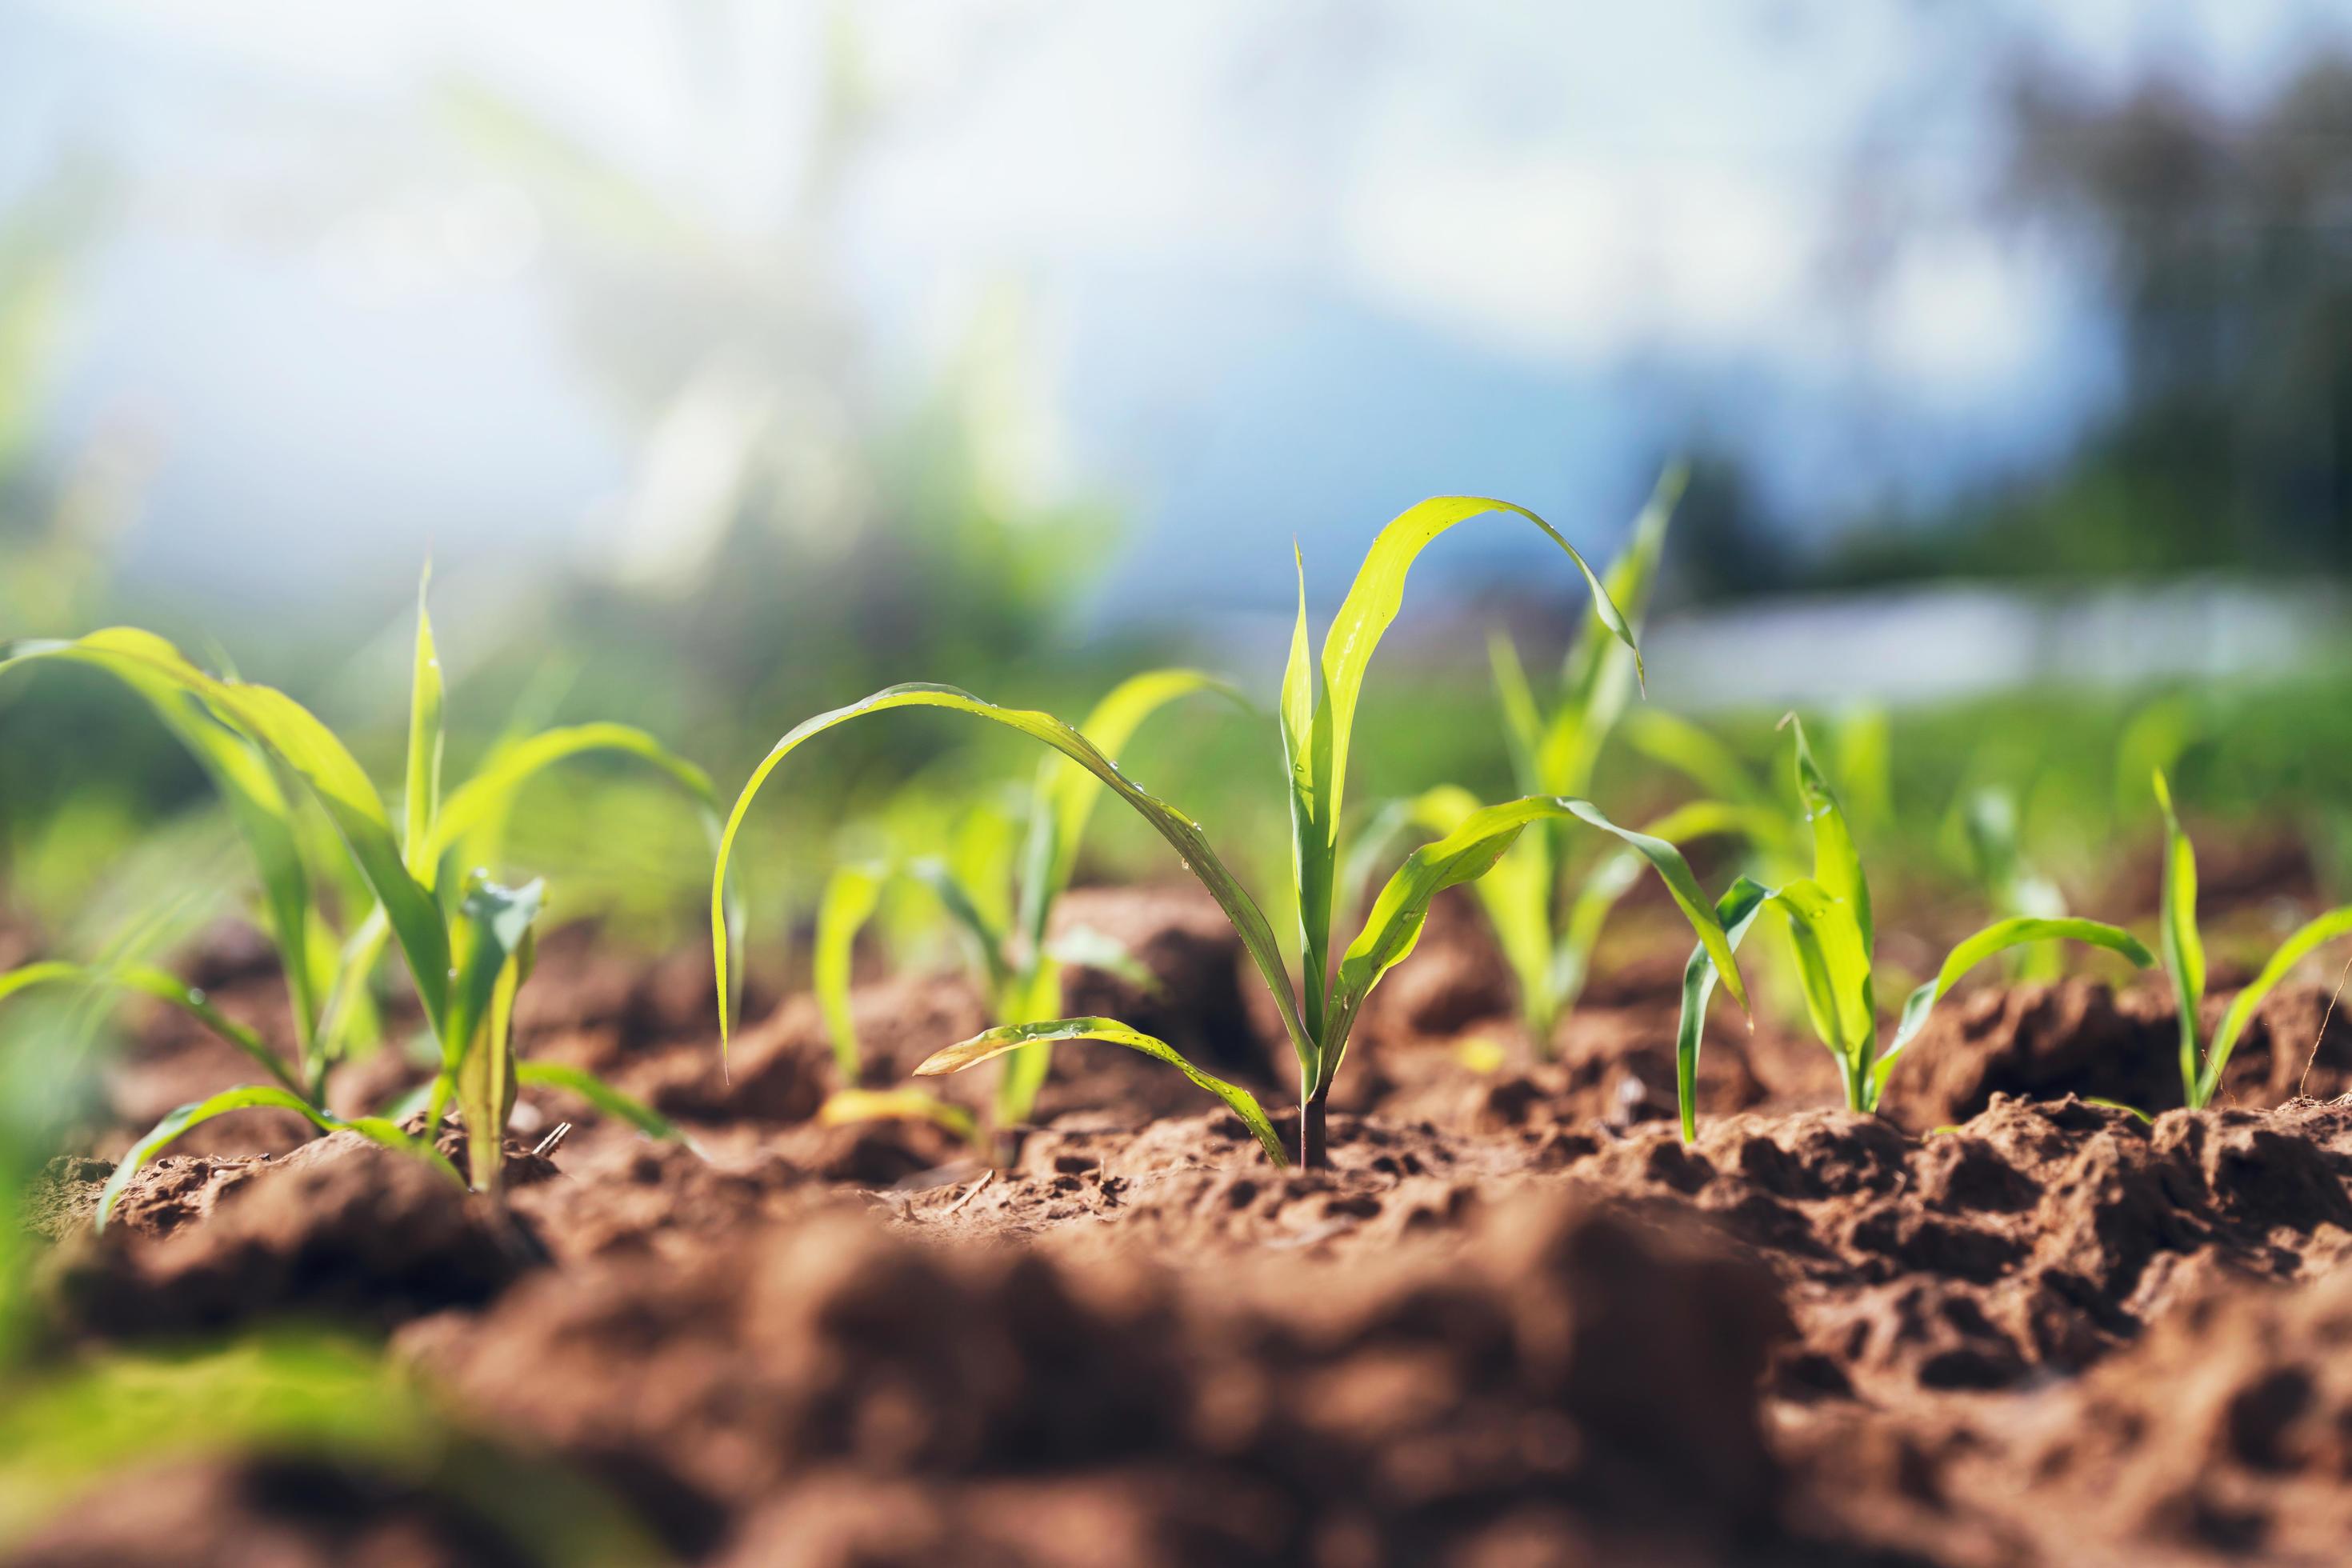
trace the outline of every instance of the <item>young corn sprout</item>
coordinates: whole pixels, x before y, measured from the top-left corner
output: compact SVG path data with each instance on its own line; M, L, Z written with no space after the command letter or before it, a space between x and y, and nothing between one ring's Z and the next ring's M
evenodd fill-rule
M396 942L440 1059L427 1096L434 1126L453 1098L467 1128L470 1184L488 1192L499 1187L502 1132L520 1082L572 1092L654 1135L678 1136L664 1118L584 1073L555 1064L516 1063L510 1026L515 993L530 971L541 885L508 888L453 867L490 854L518 792L554 763L595 751L644 759L687 790L717 831L716 800L707 776L640 731L609 723L553 729L494 749L473 776L443 795L444 679L420 586L402 826L396 830L374 785L341 740L282 691L202 669L164 639L137 628L110 627L71 641L23 641L0 650L0 670L63 662L101 669L130 689L187 748L217 786L259 875L259 922L278 954L286 981L298 1058L290 1065L255 1031L226 1016L199 991L153 965L41 961L0 975L0 999L37 985L64 983L142 994L177 1007L257 1062L271 1081L231 1089L170 1111L120 1163L101 1198L100 1224L140 1165L192 1127L240 1109L290 1110L322 1131L347 1130L446 1166L447 1162L386 1116L338 1117L325 1104L328 1071L351 1047L352 1017L389 942ZM321 890L337 868L314 864L298 803L306 795L331 824L373 907L347 934L338 932Z
M1538 1057L1549 1057L1558 1021L1575 1006L1590 972L1590 960L1610 908L1639 879L1642 858L1622 847L1579 868L1566 821L1554 819L1522 836L1519 842L1475 888L1515 982L1524 1030ZM1517 787L1525 795L1580 797L1588 795L1601 752L1633 692L1637 674L1631 645L1620 640L1595 606L1570 647L1554 705L1543 709L1508 634L1497 630L1489 638L1490 663ZM1677 464L1665 470L1604 582L1607 596L1637 632L1653 588L1669 521L1686 481L1687 469ZM1409 809L1413 825L1442 837L1454 830L1477 805L1466 792L1445 786L1420 796Z
M2152 773L2154 790L2164 817L2167 841L2160 908L2160 946L2176 996L2179 1024L2179 1064L2185 1103L2190 1110L2203 1109L2212 1101L2231 1053L2261 1003L2303 960L2326 942L2352 931L2352 904L2319 914L2290 935L2250 984L2235 996L2208 1047L2201 1043L2199 1014L2206 985L2206 956L2197 921L2198 877L2194 849L2177 817L2168 779L2160 767Z
M1052 913L1076 869L1079 845L1101 789L1092 776L1064 755L1045 758L1029 797L1017 874L994 855L972 853L845 864L832 873L820 897L812 979L844 1085L819 1112L830 1123L899 1116L931 1120L976 1145L985 1142L978 1121L964 1110L916 1089L878 1091L858 1088L863 1063L850 1005L851 961L856 939L892 879L908 879L929 889L965 938L990 1016L998 1027L1053 1021L1062 1014L1061 969L1068 963L1108 970L1149 991L1159 983L1120 942L1089 927L1052 933ZM1194 692L1232 690L1199 670L1162 668L1122 681L1090 711L1079 731L1103 756L1114 762L1138 728L1159 709ZM1027 1121L1050 1068L1050 1040L1006 1055L994 1097L992 1121L1001 1131ZM959 837L986 843L991 835L966 833Z
M1906 999L1891 1042L1881 1051L1874 971L1874 933L1868 885L1844 810L1810 749L1802 724L1791 715L1782 722L1794 731L1796 784L1813 847L1812 871L1770 889L1746 875L1734 881L1715 911L1735 948L1760 913L1769 908L1785 921L1809 1021L1817 1037L1839 1064L1850 1110L1874 1112L1898 1057L1921 1030L1937 1001L1979 962L2024 943L2070 939L2109 950L2145 968L2156 961L2144 945L2120 927L2085 919L2021 916L2000 920L1955 946L1934 978L1917 987ZM1677 1089L1683 1137L1696 1136L1696 1075L1702 1029L1719 960L1704 945L1693 952L1685 970L1677 1047Z
M728 971L725 912L726 876L733 838L753 798L782 761L809 738L855 718L901 708L931 707L970 714L1024 733L1055 750L1145 817L1222 907L1269 991L1299 1064L1301 1113L1299 1159L1308 1168L1325 1165L1327 1097L1365 999L1382 975L1412 951L1435 893L1486 874L1530 824L1574 818L1625 840L1658 871L1743 1005L1746 999L1724 931L1685 862L1670 843L1615 826L1586 801L1539 795L1472 811L1451 833L1412 852L1381 889L1360 935L1334 958L1330 933L1342 856L1342 804L1354 715L1372 654L1400 608L1407 572L1424 546L1459 522L1493 511L1526 518L1571 558L1610 633L1632 648L1634 636L1598 577L1561 535L1531 511L1504 501L1452 496L1422 502L1390 522L1375 540L1315 659L1310 655L1302 568L1298 567L1297 614L1279 703L1279 730L1286 769L1302 978L1295 986L1268 919L1190 816L1131 782L1084 732L1045 712L1003 708L950 686L898 685L806 721L782 738L745 784L722 835L712 886L714 953L724 1031ZM1199 1071L1168 1045L1108 1018L1080 1017L1008 1025L939 1052L917 1068L923 1076L958 1070L1030 1046L1076 1041L1116 1043L1171 1063L1232 1107L1277 1163L1287 1163L1273 1126L1252 1094Z

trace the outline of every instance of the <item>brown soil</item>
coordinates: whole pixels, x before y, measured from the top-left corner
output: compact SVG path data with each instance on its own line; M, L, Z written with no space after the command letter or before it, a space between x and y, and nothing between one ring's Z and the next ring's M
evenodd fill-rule
M2220 1110L2180 1111L2170 1005L2158 987L1980 986L1947 1004L1893 1081L1886 1120L1846 1114L1818 1045L1717 1017L1702 1059L1700 1137L1685 1148L1673 1127L1673 997L1631 982L1578 1011L1549 1062L1529 1062L1475 921L1456 907L1383 993L1343 1077L1328 1173L1275 1171L1237 1121L1157 1064L1107 1046L1064 1050L1040 1121L996 1171L927 1123L816 1126L835 1068L805 996L754 1012L722 1072L695 955L635 972L579 944L554 948L554 990L524 1016L524 1051L593 1067L688 1122L707 1156L645 1142L562 1101L530 1102L518 1129L578 1123L550 1163L521 1155L505 1213L350 1136L168 1157L139 1177L105 1237L79 1225L106 1166L62 1161L36 1220L62 1238L47 1269L56 1342L135 1342L296 1314L383 1329L478 1430L559 1458L628 1505L682 1558L738 1563L2308 1563L2352 1556L2352 1021L2328 1021L2326 987L2283 990L2238 1048ZM353 1501L331 1527L290 1500L279 1456L184 1466L140 1483L137 1516L183 1522L140 1533L106 1510L60 1519L23 1562L190 1561L134 1543L208 1542L225 1519L268 1534L276 1562L468 1562L467 1515L400 1478L342 1480ZM1229 936L1198 898L1161 889L1076 895L1066 915L1122 937L1170 982L1159 994L1073 975L1072 1005L1126 1014L1278 1106L1288 1064ZM961 981L911 976L861 990L858 1017L878 1082L986 1021ZM197 1046L159 1025L113 1085L121 1121L196 1067ZM2152 1125L2083 1097L2120 1099L2158 1113ZM988 1086L976 1073L944 1085L977 1106Z

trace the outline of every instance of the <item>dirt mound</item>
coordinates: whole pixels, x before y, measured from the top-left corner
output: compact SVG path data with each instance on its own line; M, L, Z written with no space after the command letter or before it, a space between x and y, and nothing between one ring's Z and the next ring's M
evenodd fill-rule
M1887 1112L1917 1130L1963 1121L1983 1110L1997 1093L2038 1098L2109 1099L2152 1113L2182 1106L2177 1010L2169 994L2152 984L2116 993L2101 984L2077 978L2052 984L1978 990L1939 1009L1893 1074L1886 1093ZM2304 1093L2328 1099L2352 1089L2352 1015L2334 1006L2333 986L2287 985L2263 1000L2232 1053L2217 1100L2265 1109ZM2232 998L2223 993L2208 998L2200 1013L2201 1036L2210 1044Z
M478 1321L447 1316L413 1327L402 1342L477 1412L546 1441L590 1468L613 1462L743 1521L737 1561L909 1562L952 1540L960 1561L1084 1561L1038 1547L1045 1521L1087 1521L1089 1552L1119 1542L1121 1562L1464 1561L1512 1544L1528 1561L1614 1560L1635 1541L1643 1561L1708 1562L1772 1537L1776 1468L1759 1428L1755 1386L1783 1320L1768 1276L1697 1237L1634 1226L1558 1194L1496 1211L1462 1248L1406 1248L1371 1270L1257 1263L1212 1279L1015 1249L918 1247L850 1215L822 1216L688 1269L605 1264L522 1283ZM706 1521L690 1509L668 1526L689 1536Z
M168 1563L179 1568L530 1568L540 1557L437 1489L406 1479L286 1456L192 1462L141 1472L133 1484L110 1489L100 1506L74 1510L6 1553L9 1568L116 1568Z
M468 1194L425 1163L344 1131L306 1145L282 1159L173 1158L147 1168L127 1189L105 1234L77 1233L49 1260L54 1310L62 1329L111 1336L167 1335L203 1331L291 1313L382 1325L446 1306L484 1301L544 1257L535 1239L491 1205ZM517 1182L526 1184L538 1173L518 1148Z

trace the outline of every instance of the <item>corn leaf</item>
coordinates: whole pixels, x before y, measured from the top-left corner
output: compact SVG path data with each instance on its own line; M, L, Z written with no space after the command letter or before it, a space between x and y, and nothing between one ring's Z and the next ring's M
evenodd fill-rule
M1375 539L1325 637L1321 661L1326 702L1332 714L1326 824L1336 828L1342 803L1353 720L1366 674L1381 638L1400 611L1408 572L1423 550L1438 536L1462 521L1493 512L1512 513L1534 524L1567 554L1585 579L1593 609L1609 633L1633 653L1637 679L1642 666L1633 629L1588 562L1550 524L1528 509L1493 499L1454 496L1426 500L1391 520Z
M1953 948L1935 979L1917 987L1906 1000L1896 1032L1884 1053L1873 1063L1874 1103L1876 1090L1882 1089L1897 1057L1924 1026L1934 1005L1971 967L2001 952L2029 943L2064 941L2080 942L2116 952L2143 969L2156 963L2155 955L2129 932L2108 923L2079 918L2016 917L1995 922Z
M1472 883L1519 991L1522 1011L1535 1050L1544 1052L1555 1016L1551 982L1553 959L1550 931L1551 864L1546 844L1522 841ZM1423 793L1412 802L1414 821L1440 839L1454 833L1480 806L1476 797L1459 786L1443 785Z
M140 697L197 761L218 790L254 859L259 880L265 929L280 954L300 1044L309 1055L319 1024L323 990L317 983L318 966L310 951L312 896L289 802L266 758L252 741L220 721L181 672L202 677L171 643L133 628L116 628L100 643L24 642L10 646L0 658L0 671L35 659L53 658L102 669Z
M446 731L444 718L446 688L426 604L431 571L428 562L420 579L412 681L412 700L406 756L403 846L409 873L429 887L433 877L421 862L428 851L433 822L438 808Z
M851 999L853 962L856 936L876 910L887 872L870 864L838 867L828 879L821 894L814 939L812 983L825 1025L841 1082L855 1085L860 1074L862 1049L856 1034Z
M2310 953L2331 940L2352 931L2352 906L2346 906L2319 915L2296 931L2278 949L2252 983L2241 990L2227 1011L2214 1037L2199 1082L2198 1104L2210 1103L2234 1047L2263 999Z
M980 1141L979 1122L971 1111L920 1090L908 1089L884 1090L853 1089L835 1091L820 1107L817 1119L822 1126L838 1126L875 1121L929 1121L964 1142L977 1144Z
M193 1127L231 1111L258 1108L289 1110L305 1118L322 1131L352 1131L379 1143L424 1159L458 1181L455 1168L428 1143L412 1138L386 1120L376 1118L339 1119L310 1104L302 1096L279 1087L242 1086L173 1110L132 1146L117 1166L101 1191L96 1224L102 1231L113 1206L139 1169L160 1151Z
M1589 790L1601 748L1625 710L1634 685L1636 657L1629 643L1618 641L1596 608L1572 643L1565 664L1563 698L1539 743L1538 783L1530 792L1580 796ZM1686 467L1675 463L1664 468L1634 525L1629 541L1603 579L1606 596L1636 629L1647 609L1671 517L1687 480Z
M549 730L498 749L478 772L450 793L435 821L428 851L418 875L430 886L442 858L478 830L497 831L522 789L541 773L558 763L589 753L606 752L638 758L676 782L708 816L716 844L718 799L705 770L679 757L646 731L619 723L595 722Z
M1176 850L1182 862L1223 909L1269 989L1302 1062L1312 1062L1312 1046L1298 1015L1297 998L1266 917L1210 846L1194 821L1133 784L1080 732L1045 712L1003 708L950 686L908 684L885 689L859 701L812 717L783 736L751 776L722 829L713 876L711 914L722 1038L726 1037L729 1022L725 881L733 843L751 804L782 760L812 736L858 717L900 708L929 707L971 714L1032 736L1087 768L1148 821Z
M1587 802L1538 795L1471 812L1453 833L1413 852L1382 889L1360 933L1340 960L1328 1053L1319 1088L1336 1072L1356 1013L1381 975L1412 951L1424 923L1429 903L1437 892L1486 873L1529 823L1566 817L1580 821L1622 839L1652 865L1705 945L1715 954L1734 995L1745 1007L1746 994L1713 907L1677 849L1664 840L1617 826Z
M570 1064L548 1061L519 1061L515 1068L515 1078L520 1086L566 1092L585 1101L600 1112L632 1127L650 1140L679 1142L698 1154L702 1152L692 1138L670 1120L643 1101L617 1089L593 1074Z
M1677 1098L1682 1138L1686 1143L1696 1137L1696 1077L1704 1032L1705 1016L1720 972L1706 943L1696 946L1685 968L1676 1046ZM1737 879L1716 905L1717 919L1724 929L1727 945L1735 951L1770 898L1768 889L1745 876Z
M453 921L454 977L448 1017L450 1028L443 1041L444 1067L454 1071L474 1046L479 1027L488 1018L503 969L524 950L529 932L543 906L544 884L537 879L517 889L481 880L468 888Z
M1297 616L1278 706L1279 728L1289 773L1289 816L1292 847L1292 876L1300 938L1304 1023L1307 1042L1298 1047L1302 1083L1315 1079L1321 1040L1325 1037L1329 975L1329 940L1339 856L1336 798L1331 793L1332 716L1329 702L1318 700L1318 670L1308 655L1309 627L1305 600L1302 561L1294 543Z
M351 753L320 721L281 692L261 686L215 683L207 696L236 724L258 739L303 780L332 822L372 890L385 908L395 940L400 943L428 1016L437 1022L446 1014L448 961L447 935L440 911L428 891L409 875L379 795Z
M291 1092L303 1093L305 1088L274 1050L254 1031L220 1013L199 990L162 969L138 964L88 966L63 961L41 961L0 973L0 1001L34 986L56 984L78 984L95 988L111 986L148 995L181 1010L259 1064Z
M2165 821L2166 848L2160 909L2160 948L2175 990L2179 1032L2179 1063L2186 1101L2192 1110L2203 1105L2198 1015L2206 986L2206 958L2197 921L2198 874L2193 846L2177 818L2167 778L2160 767L2152 773L2153 787Z
M1087 1041L1121 1045L1174 1066L1198 1086L1222 1100L1246 1125L1278 1167L1289 1163L1274 1129L1253 1093L1197 1068L1168 1045L1117 1021L1099 1017L1080 1017L1042 1023L1001 1026L937 1052L914 1068L917 1076L936 1076L959 1071L1033 1044Z
M1850 1102L1856 1110L1863 1109L1866 1069L1873 1054L1876 1029L1874 997L1870 959L1851 906L1811 879L1799 879L1770 895L1770 902L1786 915L1809 1019L1818 1037L1839 1059L1846 1074Z
M1792 712L1782 722L1794 731L1797 787L1814 845L1814 879L1830 896L1848 906L1865 962L1874 951L1874 933L1868 887L1853 831L1837 795L1813 757L1802 722Z
M1087 823L1102 791L1098 781L1084 768L1064 757L1054 756L1041 763L1036 822L1044 827L1042 842L1033 834L1029 874L1024 878L1022 926L1033 945L1042 944L1052 906L1073 877ZM1104 756L1116 762L1141 724L1158 710L1187 695L1214 689L1239 700L1239 694L1227 683L1199 670L1171 668L1145 671L1118 683L1088 714L1078 728Z
M516 889L478 880L468 889L452 923L454 965L449 1019L443 1037L444 1064L431 1111L432 1124L439 1124L442 1092L454 1091L466 1125L470 1182L478 1191L497 1192L503 1162L503 1137L515 1096L510 1022L515 997L532 963L531 929L543 903L543 886L536 881Z

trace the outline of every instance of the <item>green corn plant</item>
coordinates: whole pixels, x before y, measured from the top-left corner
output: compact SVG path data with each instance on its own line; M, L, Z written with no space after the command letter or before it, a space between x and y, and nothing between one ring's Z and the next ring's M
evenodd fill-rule
M1591 956L1611 907L1638 879L1643 860L1631 849L1616 849L1579 868L1566 821L1552 821L1523 835L1509 855L1474 887L1514 978L1524 1031L1538 1058L1549 1057L1558 1023L1581 995ZM1522 795L1580 797L1589 794L1601 751L1631 699L1636 681L1635 658L1595 606L1570 647L1554 702L1548 711L1538 699L1512 639L1499 629L1488 638L1492 675L1517 786ZM1687 469L1679 463L1665 469L1604 583L1606 594L1636 633L1652 592L1669 521L1687 479ZM1477 804L1466 792L1442 788L1419 797L1410 811L1414 825L1440 836L1452 832Z
M1101 791L1093 777L1063 755L1044 759L1030 795L1017 874L992 852L989 834L963 833L952 859L905 856L893 862L851 862L835 868L820 895L812 978L844 1086L820 1114L829 1121L912 1116L932 1121L971 1141L982 1138L977 1121L963 1110L914 1089L878 1094L858 1089L862 1054L850 1007L851 962L856 940L891 880L904 879L928 889L961 931L992 1023L1000 1026L1045 1023L1062 1013L1060 970L1069 963L1109 970L1149 990L1158 982L1121 943L1092 928L1049 934L1054 910L1076 871L1081 840ZM1139 726L1159 710L1188 695L1214 690L1235 696L1224 683L1196 670L1162 668L1129 678L1101 700L1079 728L1092 746L1113 763ZM1049 1040L1007 1055L991 1119L1000 1130L1027 1121L1050 1068Z
M2070 939L2116 952L2143 969L2156 959L2139 941L2119 927L2086 919L2014 917L1996 921L1955 946L1934 978L1919 985L1906 999L1894 1035L1882 1051L1874 976L1874 931L1868 884L1844 809L1808 744L1802 724L1792 714L1782 721L1794 731L1796 786L1813 848L1812 871L1771 889L1743 875L1717 905L1717 917L1735 948L1759 914L1769 909L1784 921L1811 1027L1838 1064L1849 1110L1874 1113L1895 1064L1925 1025L1937 1001L1977 963L2021 944ZM1677 1090L1683 1137L1696 1137L1696 1078L1704 1019L1719 961L1709 947L1701 946L1686 964L1677 1045Z
M2198 876L2194 847L2179 822L2168 778L2160 767L2152 773L2153 787L2165 822L2166 847L2161 896L2159 943L2179 1010L2179 1063L2185 1104L2194 1110L2210 1105L2234 1048L2261 1004L2305 958L2330 941L2352 931L2352 904L2317 915L2291 934L2228 1008L2209 1046L2200 1041L2200 1008L2206 990L2207 959L2197 919Z
M1286 775L1301 974L1295 985L1271 923L1191 816L1132 782L1081 731L1045 712L1004 708L950 686L898 685L805 721L778 741L747 782L723 830L712 883L714 960L725 1031L727 868L733 839L753 799L783 760L811 737L860 716L918 706L966 713L1026 734L1061 753L1146 818L1222 907L1268 990L1297 1060L1301 1110L1299 1161L1310 1168L1325 1165L1327 1099L1364 1001L1380 979L1414 948L1435 893L1487 874L1528 825L1574 818L1626 841L1659 872L1744 1006L1746 997L1723 929L1687 865L1671 844L1616 826L1586 801L1540 795L1477 809L1445 837L1414 850L1381 889L1356 940L1335 954L1331 929L1344 848L1341 809L1356 709L1373 653L1399 610L1409 567L1431 541L1465 520L1499 510L1528 520L1570 555L1612 634L1632 647L1634 636L1597 575L1559 532L1527 509L1482 498L1447 497L1422 502L1393 520L1379 533L1325 637L1319 661L1310 656L1302 565L1297 560L1297 613L1277 711ZM1277 1163L1286 1161L1278 1138L1254 1095L1190 1067L1173 1048L1112 1020L1086 1016L1005 1026L940 1052L917 1069L919 1076L953 1071L1028 1046L1076 1041L1115 1043L1170 1062L1232 1107Z
M121 1162L101 1199L100 1224L139 1166L188 1130L230 1111L263 1107L297 1112L321 1131L347 1130L446 1166L427 1142L408 1136L391 1116L337 1117L325 1104L326 1076L348 1037L341 1024L390 942L396 943L439 1058L428 1098L434 1123L453 1099L466 1121L472 1184L497 1189L503 1128L520 1082L582 1094L642 1127L672 1130L656 1113L567 1068L514 1062L510 1025L515 994L530 970L541 885L509 889L479 875L448 875L461 852L486 848L519 790L553 763L595 750L637 756L678 781L717 829L716 799L706 775L640 731L600 723L550 731L495 751L474 775L443 796L444 684L424 589L420 587L402 826L396 830L381 796L347 746L307 710L276 689L204 670L163 638L132 627L108 628L71 641L21 641L0 651L0 672L58 662L100 669L137 694L199 763L217 787L259 874L259 922L279 955L293 1018L298 1060L289 1065L256 1032L226 1017L200 992L154 965L41 961L0 975L0 1000L34 986L62 983L154 997L178 1008L253 1059L270 1077L173 1110ZM306 796L326 819L373 907L348 936L339 938L321 891L331 868L314 868L296 802Z

